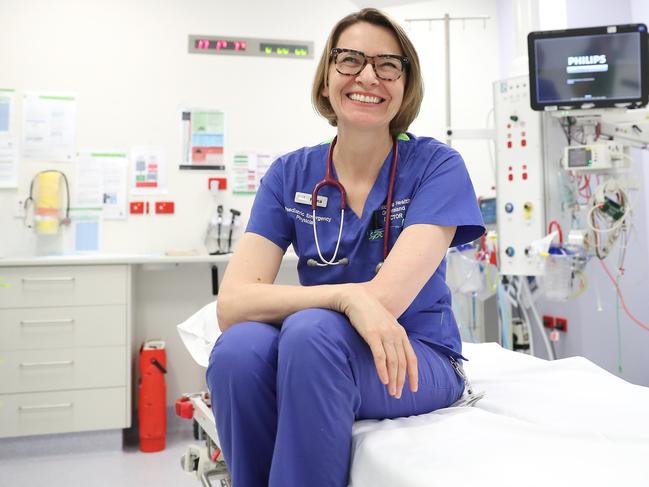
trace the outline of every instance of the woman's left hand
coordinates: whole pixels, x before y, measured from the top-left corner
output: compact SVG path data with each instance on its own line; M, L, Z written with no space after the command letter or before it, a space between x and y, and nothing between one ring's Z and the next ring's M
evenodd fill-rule
M416 392L418 387L418 377L417 358L405 330L377 298L360 285L356 284L344 285L344 290L341 296L340 311L346 315L359 334L368 344L372 352L376 368L380 379L383 384L387 385L389 394L400 399L407 374L411 391Z

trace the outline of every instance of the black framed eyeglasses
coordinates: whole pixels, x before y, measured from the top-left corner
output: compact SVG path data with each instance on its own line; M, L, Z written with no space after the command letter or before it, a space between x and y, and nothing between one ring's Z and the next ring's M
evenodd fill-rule
M351 49L343 48L333 48L331 52L331 58L335 65L337 72L343 75L358 75L365 67L368 63L372 64L375 75L380 79L387 81L394 81L400 78L409 62L408 57L391 54L384 54L373 56L368 56L363 52Z

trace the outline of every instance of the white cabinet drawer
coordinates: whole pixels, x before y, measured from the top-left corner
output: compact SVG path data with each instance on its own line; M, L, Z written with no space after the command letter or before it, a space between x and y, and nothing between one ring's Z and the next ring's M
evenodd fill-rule
M123 304L127 302L127 266L121 265L111 265L107 266L71 266L9 267L0 269L0 275L6 285L0 293L0 308L43 307L82 305Z
M114 346L126 344L127 322L127 305L105 305L103 306L71 307L0 309L0 350L20 350L58 348L69 348L95 346Z
M15 393L105 387L126 386L126 347L101 347L98 348L13 351L0 351L0 393Z
M126 389L120 388L96 389L23 394L0 395L0 437L6 437L81 431L125 428L130 426L126 409Z

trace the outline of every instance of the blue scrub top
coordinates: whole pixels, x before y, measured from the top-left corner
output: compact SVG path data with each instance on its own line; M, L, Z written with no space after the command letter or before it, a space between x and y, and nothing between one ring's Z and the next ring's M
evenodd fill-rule
M303 148L285 155L276 160L263 178L256 196L246 231L261 235L285 250L291 244L299 257L298 272L301 284L305 286L369 281L374 277L377 264L383 260L383 231L392 151L388 155L368 196L362 215L357 215L347 206L337 260L347 256L350 264L324 267L307 266L308 258L320 262L313 236L311 205L295 202L297 192L311 194L315 185L325 177L327 156L330 144ZM434 139L408 135L399 137L399 153L391 216L389 249L393 245L403 229L412 224L433 224L443 226L458 226L451 247L476 240L485 230L474 189L462 158L457 151ZM398 320L410 335L426 341L449 355L461 358L461 340L451 307L451 293L445 281L446 258ZM340 193L333 186L324 186L318 195L328 197L327 206L316 209L316 221L320 248L325 259L332 259L338 235L340 220Z

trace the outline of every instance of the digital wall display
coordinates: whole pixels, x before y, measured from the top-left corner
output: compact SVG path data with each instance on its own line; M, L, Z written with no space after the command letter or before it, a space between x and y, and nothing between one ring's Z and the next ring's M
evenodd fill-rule
M313 58L313 43L309 41L292 41L236 37L220 36L211 36L189 35L189 53L217 55L238 55L268 57L297 58Z
M260 43L260 50L265 55L270 55L274 54L280 56L309 57L311 51L308 45L285 44L273 43Z
M219 51L223 50L236 51L246 51L247 45L246 41L227 39L213 39L201 38L194 40L194 48L199 51Z
M618 105L637 106L646 105L649 96L647 72L647 27L643 24L539 32L533 32L528 35L528 46L530 69L531 104L533 109L610 107Z

